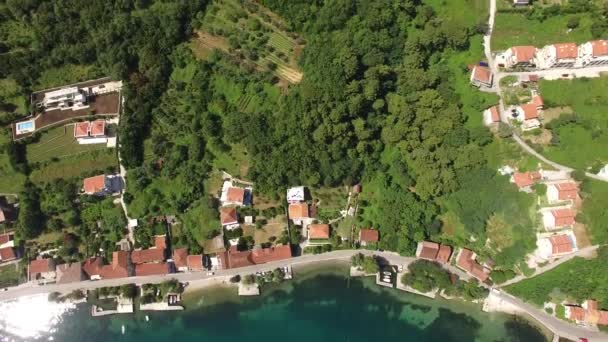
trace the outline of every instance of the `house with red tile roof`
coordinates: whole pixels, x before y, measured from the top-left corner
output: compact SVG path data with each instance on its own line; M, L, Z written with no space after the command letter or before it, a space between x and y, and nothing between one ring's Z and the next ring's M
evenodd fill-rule
M14 247L2 247L4 248L0 248L0 262L2 263L15 260L17 259L17 255Z
M534 95L531 101L532 104L536 105L538 110L542 110L544 107L544 99L539 95Z
M576 211L569 208L558 208L560 209L548 210L543 212L543 222L545 229L549 230L562 228L574 226L575 222Z
M165 261L165 249L153 248L145 249L135 250L131 252L131 260L133 264L152 263L157 263Z
M152 248L162 249L166 249L166 235L164 234L162 235L158 235L154 236L154 247Z
M429 241L422 241L418 243L416 253L416 257L427 260L432 261L443 263L447 263L452 255L452 249L449 245L444 245Z
M203 270L203 259L201 254L197 255L188 255L187 258L187 263L188 271L193 272L198 272Z
M499 123L501 120L499 111L498 106L492 106L484 111L483 116L483 121L486 126L489 126L495 123Z
M129 267L129 257L128 252L124 251L113 251L112 263L109 265L104 265L100 268L99 273L100 279L110 279L121 278L130 276Z
M476 259L477 255L472 251L462 247L457 257L457 261L456 265L480 281L483 282L487 280L491 271L490 269L480 264Z
M105 120L95 120L90 123L90 130L89 132L90 136L96 138L101 137L105 137Z
M9 247L14 247L14 233L10 232L11 233L6 233L0 234L0 248Z
M524 104L518 106L512 107L511 111L514 119L522 123L522 130L526 131L540 127L540 122L542 111L538 106L538 103L532 102Z
M245 189L241 188L233 187L231 187L227 189L226 203L223 204L226 205L227 203L235 205L242 205L244 201L245 193Z
M572 253L577 250L576 239L572 231L538 238L537 241L537 248L536 255L543 259L548 260Z
M578 185L573 182L565 182L552 184L547 185L547 199L550 204L561 202L570 202L578 199Z
M539 51L536 56L537 61L536 66L541 69L556 68L573 68L576 62L579 54L577 44L573 43L560 43L546 46Z
M221 192L220 197L221 206L237 206L250 205L252 202L252 194L253 188L250 186L248 186L237 183L231 179L226 179L223 184Z
M83 274L82 264L79 262L75 262L73 263L69 263L61 264L56 267L56 284L62 284L82 281L86 279L84 272Z
M499 68L532 68L536 67L536 61L535 56L537 52L537 48L533 46L515 46L501 53L497 54L496 59L496 63Z
M83 122L78 122L74 124L74 137L77 138L87 138L89 135L90 123L89 121L85 121Z
M238 216L236 208L232 207L224 207L220 208L220 220L223 228L225 228L231 230L239 227Z
M188 265L187 261L188 253L186 248L179 248L173 250L173 262L175 266L176 269L181 272L185 272L188 271Z
M520 190L529 191L531 190L531 186L533 185L542 179L541 173L537 171L530 172L514 172L509 180L516 185Z
M307 228L308 232L307 237L308 235L308 241L315 240L325 240L329 239L330 235L330 226L327 224L310 224Z
M56 268L54 259L50 258L46 259L37 259L30 262L28 269L28 279L31 281L46 282L50 281L54 281L56 277Z
M486 87L491 88L493 81L493 75L490 69L487 67L477 65L472 68L472 70L470 78L470 82L477 87Z
M219 254L218 253L220 268L225 269L236 268L260 264L287 259L292 257L291 247L288 244L283 246L278 246L267 248L262 248L244 251L239 251L234 247L227 251Z
M295 203L289 204L288 209L289 220L290 219L297 225L302 225L304 220L310 217L309 209L309 205L304 202L299 203Z
M366 246L371 243L377 243L379 240L379 234L378 230L372 229L360 229L359 234L359 238L358 240L361 246Z
M590 325L608 325L608 311L599 309L597 301L588 299L581 305L565 305L565 314L567 318L579 324Z
M143 264L139 264L135 265L135 276L140 276L161 275L165 275L170 273L169 263L161 262L163 263Z
M102 175L95 176L86 178L83 181L83 190L84 194L91 195L105 195L107 190L106 185L106 176L102 174Z
M101 270L103 266L103 261L101 257L91 257L86 259L82 266L82 268L86 276L91 280L97 280L101 279Z
M579 58L583 66L591 66L608 65L608 40L595 40L582 44L579 48Z

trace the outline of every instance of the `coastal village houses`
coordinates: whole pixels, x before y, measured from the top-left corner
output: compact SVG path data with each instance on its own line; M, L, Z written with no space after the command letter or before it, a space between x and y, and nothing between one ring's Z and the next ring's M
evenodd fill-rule
M480 264L477 260L477 255L472 251L462 247L457 256L457 261L456 265L460 268L479 280L479 281L484 282L488 279L491 270L488 266Z
M608 40L597 40L589 42L582 44L579 48L579 58L584 66L589 66L608 65Z
M472 67L472 71L471 73L470 80L472 84L478 87L484 87L491 88L493 81L493 75L490 69L487 67L477 65Z
M309 224L307 230L308 242L313 244L324 243L328 243L328 239L330 238L330 226L327 224Z
M535 55L537 51L536 47L532 46L515 46L501 53L496 56L496 62L498 67L511 69L514 68L532 68L536 66Z
M443 264L448 263L450 258L452 254L452 249L450 246L428 241L423 241L418 243L416 253L416 257L423 259L432 261L436 261Z
M3 263L16 260L19 256L14 244L14 233L5 233L0 235L0 263Z
M539 237L537 240L537 248L536 255L542 259L548 260L572 253L577 250L576 239L572 231L570 231L565 233L553 235L545 237Z
M572 202L578 198L578 187L576 183L570 182L559 183L551 184L547 185L547 201L551 204L562 202Z
M292 254L291 247L288 245L282 245L268 248L259 248L251 250L241 251L237 250L236 246L232 246L229 250L218 254L219 258L219 269L227 269L236 268L271 262L291 258Z
M567 318L579 324L584 325L608 325L608 311L603 310L599 310L597 301L588 299L581 305L573 305L569 304L565 305L565 314Z
M220 220L222 227L226 229L231 230L238 228L239 226L237 210L235 207L224 207L220 208Z
M88 144L107 143L105 120L101 119L100 120L90 121L78 122L74 124L74 136L79 144Z
M520 191L530 192L533 185L542 179L541 173L537 171L533 171L531 172L514 172L511 176L510 181L518 187Z
M576 211L569 208L558 208L560 209L547 210L543 212L543 224L546 230L550 230L559 229L574 226L575 222Z
M50 258L44 259L38 259L31 261L28 270L28 279L33 282L45 283L50 282L54 282L56 277L56 267L54 259Z
M361 229L359 232L359 236L358 240L360 245L365 247L374 243L377 243L379 240L379 231L374 229Z

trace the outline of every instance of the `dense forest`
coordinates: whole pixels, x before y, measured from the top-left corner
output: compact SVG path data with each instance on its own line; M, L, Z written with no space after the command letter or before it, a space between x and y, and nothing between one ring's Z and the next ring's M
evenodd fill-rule
M471 21L451 20L423 1L407 0L351 1L289 1L267 0L259 2L280 17L287 30L298 34L303 47L297 63L304 76L300 82L285 87L274 74L242 66L232 54L217 50L205 58L196 58L189 43L207 14L204 1L37 1L5 1L0 8L0 18L28 28L28 35L5 35L0 46L0 78L13 78L25 94L36 86L43 70L71 65L93 65L86 77L108 75L124 81L125 106L119 130L120 156L128 169L126 201L137 218L171 213L182 217L185 229L177 242L198 250L201 241L217 234L217 205L204 187L215 162L238 146L243 146L249 166L246 177L255 182L257 192L278 200L289 185L303 184L314 188L373 183L372 195L362 202L363 224L381 230L381 247L412 255L417 241L433 237L461 245L479 241L476 249L485 249L486 223L498 212L508 216L523 209L518 205L503 207L499 195L523 206L528 203L489 167L483 149L495 139L487 128L469 124L461 93L455 89L455 80L466 72L466 64L454 69L449 57L471 50L471 40L485 31L485 15ZM47 226L57 218L74 223L94 221L106 207L104 203L85 204L73 211L66 208L53 214L35 186L28 183L25 207L32 207L21 216L23 236L35 236L43 229L29 226ZM497 247L491 255L499 265L510 267L534 246L529 237L531 221L522 217L515 228L520 240ZM474 240L455 241L441 234L443 225L438 216L448 211L456 214ZM233 93L246 94L255 105L241 106ZM118 230L107 228L106 244L117 241ZM479 113L488 103L474 99L474 110ZM27 174L27 165L15 158L22 172ZM239 42L258 39L252 35L239 37ZM254 10L258 5L247 0L239 0ZM142 246L151 234L141 233ZM251 59L269 49L247 55ZM108 227L116 227L117 218Z

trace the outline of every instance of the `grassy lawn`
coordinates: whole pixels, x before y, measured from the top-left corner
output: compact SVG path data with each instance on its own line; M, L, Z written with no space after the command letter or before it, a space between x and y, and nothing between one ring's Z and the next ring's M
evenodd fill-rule
M60 67L47 69L42 72L33 90L38 90L65 85L96 78L103 76L102 72L91 65L80 65L68 64Z
M608 229L605 228L608 226L608 211L606 211L606 203L608 203L608 183L591 179L586 179L583 183L582 189L584 201L583 203L582 220L586 225L587 231L590 236L592 243L597 244L604 243L608 243Z
M38 142L27 145L27 155L29 163L43 162L49 160L67 158L91 151L107 149L105 144L100 144L80 145L73 136L74 128L73 124L63 126L54 128L50 130L43 132Z
M585 168L598 163L603 164L608 162L608 135L606 131L608 127L608 85L608 77L599 78L547 81L540 82L541 93L547 107L570 107L580 121L558 126L552 133L560 138L558 143L546 147L544 153L551 160L576 168Z
M582 43L592 39L590 29L592 23L591 14L570 14L551 17L542 22L535 20L528 19L524 13L505 13L497 12L495 26L492 36L492 51L501 51L513 46L522 45L532 45L540 47L554 43L567 42ZM580 26L572 31L568 32L567 24L569 19L574 16L580 16Z
M489 2L484 0L428 0L423 2L433 7L441 17L448 18L460 24L469 24L472 22L481 22L486 21L489 14L488 9Z
M536 170L540 167L546 170L552 170L553 168L537 159L529 154L524 152L516 143L511 140L496 139L492 142L484 147L484 151L489 167L496 170L502 166L507 165L516 166L521 171L527 171Z
M246 148L241 144L232 144L229 152L223 152L212 149L212 145L210 143L208 147L215 157L213 161L213 168L219 170L224 170L234 177L245 178L247 175L249 167L249 160Z
M6 266L0 267L0 288L2 288L10 286L14 286L19 284L21 278L16 265L8 265Z
M117 168L118 164L115 149L104 149L102 150L91 151L62 158L57 161L53 161L36 170L31 173L31 180L36 183L47 182L54 179L63 178L65 179L79 177L86 172L103 172L110 168Z
M0 153L0 192L11 193L16 193L20 191L22 187L25 180L25 176L21 173L15 172L10 164L8 156L6 153ZM3 146L11 140L10 131L6 129L0 131L0 146Z
M348 199L349 187L338 187L334 188L312 188L310 189L313 200L320 200L319 209L335 211L344 210L346 209Z
M0 98L4 103L13 105L15 108L15 112L20 113L18 114L26 115L28 111L28 102L23 90L17 83L14 79L0 79Z

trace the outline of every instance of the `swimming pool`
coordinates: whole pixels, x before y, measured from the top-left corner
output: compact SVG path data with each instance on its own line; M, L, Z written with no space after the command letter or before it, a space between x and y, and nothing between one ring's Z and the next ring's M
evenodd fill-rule
M31 132L35 130L35 124L34 120L29 120L31 121L20 122L16 124L16 134L22 134Z

